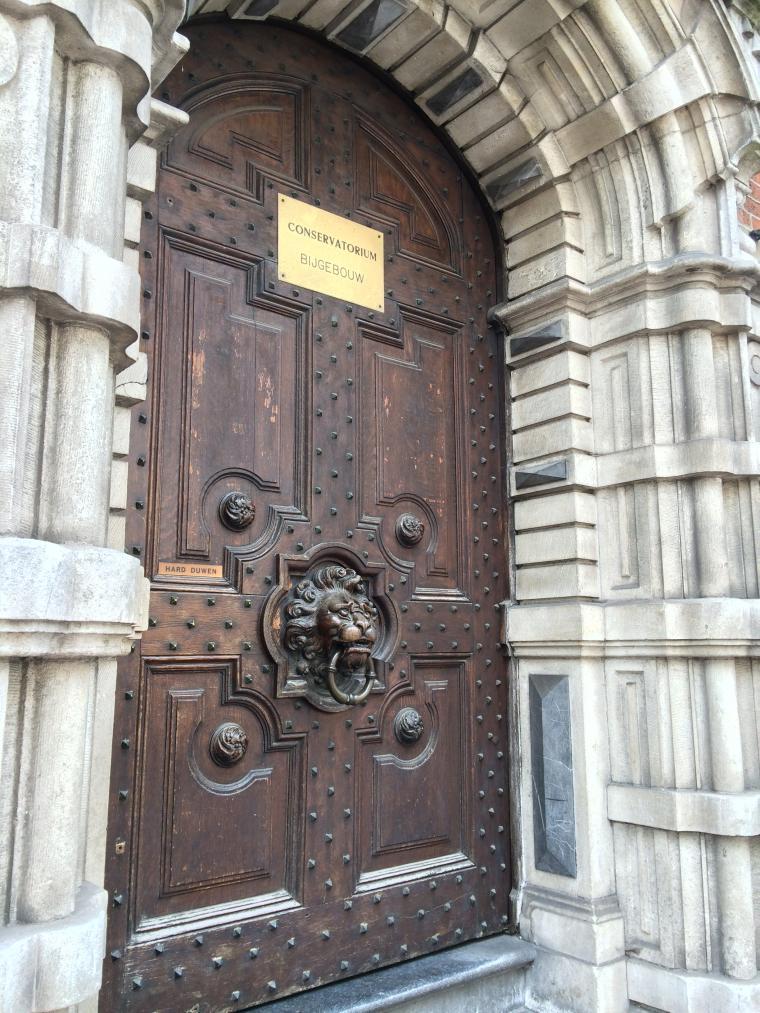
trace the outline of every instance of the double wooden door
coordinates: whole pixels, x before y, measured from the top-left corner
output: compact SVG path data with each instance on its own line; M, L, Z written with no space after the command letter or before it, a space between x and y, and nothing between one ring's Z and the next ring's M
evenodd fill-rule
M507 595L500 355L485 313L496 297L496 266L489 228L472 186L416 111L347 55L293 31L273 26L212 23L190 29L191 53L167 81L164 96L191 116L163 157L155 199L146 206L142 245L143 349L147 353L149 396L133 415L126 550L141 555L151 582L149 628L120 668L113 755L107 875L111 907L102 1009L164 1012L240 1009L503 929L510 891L507 790L506 667L499 645L500 603ZM279 202L284 196L373 229L383 239L384 307L374 309L281 279L277 263Z

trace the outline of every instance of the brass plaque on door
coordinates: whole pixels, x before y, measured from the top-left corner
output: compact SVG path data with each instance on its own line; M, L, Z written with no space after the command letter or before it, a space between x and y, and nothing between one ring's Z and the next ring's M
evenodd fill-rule
M167 562L163 561L158 563L157 575L188 579L223 579L223 566L217 565L182 562Z
M278 203L278 279L375 310L384 310L384 246L382 233L281 194Z

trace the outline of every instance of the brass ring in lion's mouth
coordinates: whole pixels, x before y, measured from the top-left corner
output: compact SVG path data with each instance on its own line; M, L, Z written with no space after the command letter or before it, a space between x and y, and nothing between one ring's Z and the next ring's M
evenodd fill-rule
M342 664L355 669L359 660L365 665L374 645L368 641L356 641L356 642L344 644L340 652L340 660Z
M362 703L370 693L374 678L374 670L371 657L371 644L367 641L336 649L331 656L326 675L328 688L333 696L339 703L350 705ZM365 681L364 686L358 693L346 692L337 686L336 677L339 661L343 663L344 670L344 676L349 675L353 681L360 672ZM361 664L346 665L347 658Z

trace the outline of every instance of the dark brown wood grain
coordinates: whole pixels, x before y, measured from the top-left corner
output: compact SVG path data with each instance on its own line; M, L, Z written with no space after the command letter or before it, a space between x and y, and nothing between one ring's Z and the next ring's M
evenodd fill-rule
M156 198L146 206L143 239L143 341L149 362L149 398L134 414L126 549L140 555L151 580L150 625L133 654L120 665L113 757L107 874L111 905L102 1010L219 1011L242 1008L503 929L510 885L507 795L506 664L498 645L499 603L507 594L500 354L485 311L495 299L496 266L490 233L477 195L445 147L410 105L346 55L299 33L270 25L219 22L190 28L191 53L168 80L164 97L191 114L162 160ZM374 683L366 703L327 713L306 700L267 644L270 596L291 586L313 561L337 561L360 572L379 611ZM277 281L277 197L283 193L384 232L386 311L377 312ZM219 575L176 578L158 573L164 562L221 567ZM239 525L219 507L232 491L247 498ZM420 725L396 734L402 709L416 710Z

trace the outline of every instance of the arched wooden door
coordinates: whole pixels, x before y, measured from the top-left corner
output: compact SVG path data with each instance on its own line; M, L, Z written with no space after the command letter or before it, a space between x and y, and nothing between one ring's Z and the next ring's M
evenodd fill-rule
M162 159L156 198L146 207L143 236L143 347L149 359L149 398L133 417L127 551L141 554L151 583L149 629L120 668L113 757L107 878L111 904L103 1010L206 1011L241 1008L498 931L506 921L509 888L505 661L499 647L499 604L507 594L500 346L485 317L495 296L496 266L489 229L475 191L418 112L344 53L293 31L268 25L213 23L190 28L191 51L166 84L167 97L191 116ZM284 258L315 272L310 288L282 273Z

